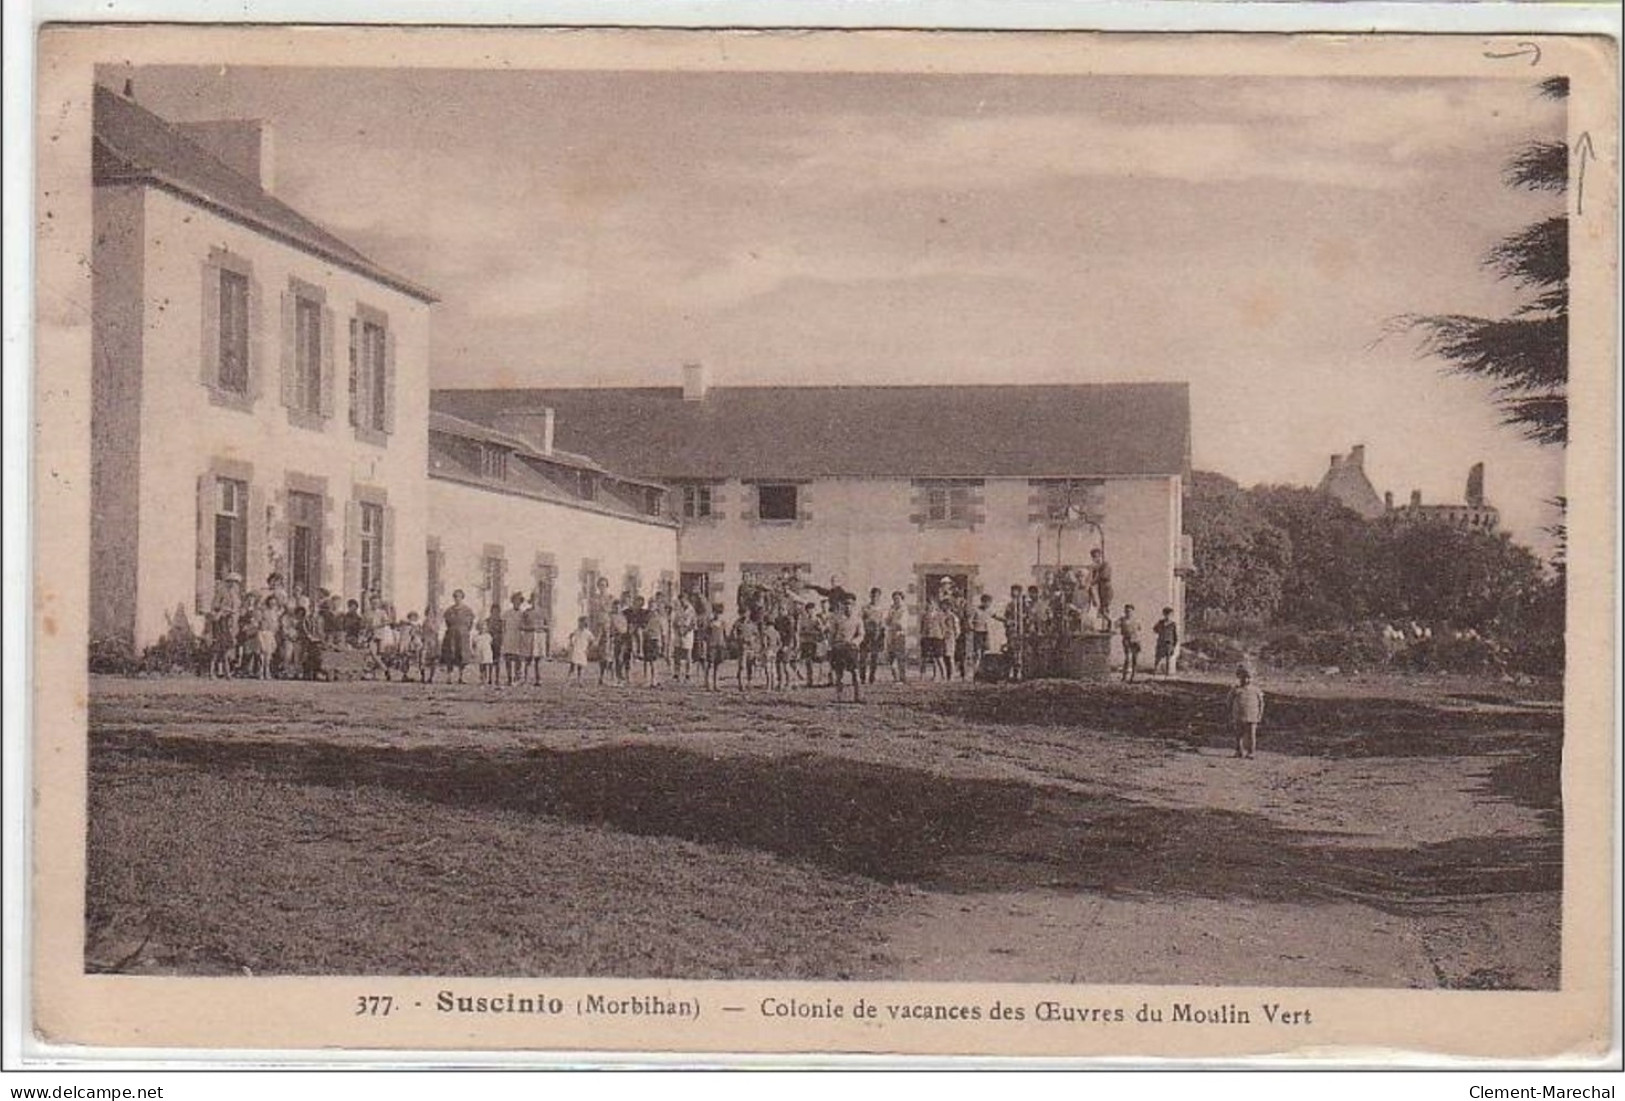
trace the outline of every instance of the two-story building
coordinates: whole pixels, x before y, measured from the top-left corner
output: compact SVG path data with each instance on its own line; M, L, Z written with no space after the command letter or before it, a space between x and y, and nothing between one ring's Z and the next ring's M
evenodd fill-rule
M1113 570L1115 615L1127 601L1149 621L1166 605L1183 611L1182 489L1189 465L1189 402L1185 384L779 387L709 387L702 367L689 366L682 387L435 391L435 410L489 426L514 408L551 409L560 447L593 453L608 465L669 486L671 509L681 525L679 586L733 605L741 581L774 578L788 568L819 584L835 574L848 589L903 590L914 609L948 577L962 592L1003 594L1061 562L1087 563L1090 549L1102 549Z
M94 99L92 481L90 637L149 645L182 620L194 630L223 578L237 574L253 589L278 572L293 593L380 594L404 614L461 587L484 601L511 587L544 598L554 624L578 611L573 591L552 603L557 571L612 570L656 577L676 570L676 534L657 485L620 477L589 460L445 418L429 421L429 312L434 294L373 261L275 196L267 126L250 120L171 124L125 96L98 86Z

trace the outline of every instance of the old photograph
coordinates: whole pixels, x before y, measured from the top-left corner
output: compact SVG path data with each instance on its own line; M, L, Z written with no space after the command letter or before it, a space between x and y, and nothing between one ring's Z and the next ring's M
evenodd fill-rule
M164 980L271 981L370 976L331 1010L367 1020L387 1047L389 1018L462 1032L535 1022L530 1046L618 1046L637 1028L679 1047L699 1020L740 1030L754 1049L1099 1051L1114 1027L1137 1049L1286 1050L1357 995L1568 995L1606 981L1607 945L1575 948L1576 870L1594 924L1610 838L1570 836L1576 751L1608 761L1608 729L1573 727L1571 508L1594 526L1613 489L1575 481L1569 417L1613 417L1570 401L1572 326L1589 325L1611 351L1614 132L1576 132L1576 83L1598 60L1558 39L1508 58L1473 38L1441 65L1353 65L1304 41L1267 66L931 64L929 52L889 65L503 63L281 58L193 32L188 51L86 50L83 28L57 43L84 79L51 83L81 114L68 225L84 261L69 322L81 340L83 551L52 582L84 599L43 615L79 647L83 873L64 889L83 925L62 947L81 981L161 998ZM1571 314L1572 249L1604 260L1608 281ZM1541 1043L1575 1045L1607 1028L1606 1012Z

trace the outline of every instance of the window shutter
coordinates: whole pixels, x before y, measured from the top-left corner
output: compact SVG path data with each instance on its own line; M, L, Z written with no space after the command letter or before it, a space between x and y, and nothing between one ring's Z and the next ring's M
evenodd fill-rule
M331 496L323 496L323 503L321 543L322 547L321 565L319 586L331 592L335 591L335 578L336 564L342 556L335 553L336 523L333 517L333 500Z
M381 590L385 599L393 605L397 603L398 597L395 587L395 508L386 505L382 510L383 528L381 541L382 547L382 560L380 564Z
M352 499L345 505L345 533L343 557L343 591L347 597L360 598L360 504Z
M219 383L220 319L220 290L221 268L211 261L205 261L202 267L202 314L200 360L200 378L204 385L214 387Z
M395 430L396 406L396 359L397 341L394 332L386 328L384 335L385 347L385 395L383 432L392 434Z
M296 366L297 360L296 347L297 333L294 296L285 290L280 297L281 333L280 364L282 405L291 409L297 408L298 381L296 377Z
M362 393L359 374L358 349L358 338L361 324L358 319L352 318L349 322L349 348L348 423L353 427L361 424Z
M200 615L211 609L213 602L213 560L214 556L213 535L214 503L213 499L214 479L208 475L198 477L196 492L197 530L195 565L195 611Z
M321 342L321 358L320 415L328 419L334 415L336 375L336 363L334 351L335 341L335 315L331 309L324 307L321 312L322 323Z
M269 574L268 548L274 535L267 527L267 493L259 483L253 481L249 483L245 535L247 541L245 589L253 588Z
M257 401L263 392L265 364L265 337L263 288L258 280L250 276L248 294L249 354L248 394L250 401Z

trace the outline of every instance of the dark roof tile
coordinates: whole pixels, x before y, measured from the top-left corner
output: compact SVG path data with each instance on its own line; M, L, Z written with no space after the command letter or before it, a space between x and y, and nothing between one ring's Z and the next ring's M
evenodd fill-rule
M434 409L487 425L504 408L541 405L555 408L557 445L594 454L611 467L651 478L976 477L1062 477L1185 474L1189 464L1190 421L1188 387L1185 383L1127 383L1123 384L947 386L713 387L701 401L684 401L680 388L603 388L436 390L431 397Z
M95 87L93 119L94 139L92 166L95 183L151 182L172 190L307 251L426 302L436 302L435 294L380 266L342 240L263 190L258 182L242 176L157 115L102 86Z

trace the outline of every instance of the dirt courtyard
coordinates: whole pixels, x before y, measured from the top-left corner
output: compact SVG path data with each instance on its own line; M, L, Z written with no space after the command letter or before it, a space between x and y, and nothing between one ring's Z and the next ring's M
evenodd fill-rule
M833 703L832 692L573 686L552 666L542 687L93 678L91 698L86 968L137 973L534 975L1554 989L1559 983L1561 689L1432 678L1273 680L1257 759L1235 760L1225 738L1223 684L1191 680L1134 685L877 685L860 705Z

